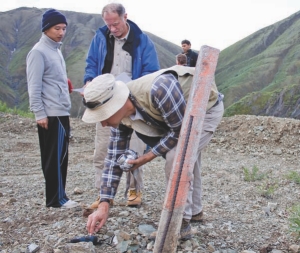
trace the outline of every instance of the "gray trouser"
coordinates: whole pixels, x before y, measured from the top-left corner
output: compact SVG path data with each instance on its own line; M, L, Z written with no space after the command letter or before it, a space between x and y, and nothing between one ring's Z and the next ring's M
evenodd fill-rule
M197 153L197 159L194 166L193 174L191 178L190 186L187 200L184 212L183 218L190 220L193 215L197 214L202 211L202 199L201 201L202 193L201 170L201 152L208 144L212 138L213 134L220 122L222 118L224 110L223 102L220 102L217 106L213 107L207 111L203 124L203 126ZM173 167L173 162L175 159L176 147L167 153L166 157L165 170L166 182L170 181L169 180L170 174Z
M107 148L109 143L110 129L109 127L102 127L100 122L96 124L95 147L93 165L95 169L95 187L99 190L101 185L102 179L102 174L104 166L104 160L106 156L107 152ZM136 173L136 179L137 185L135 185L134 178L132 173L126 173L127 177L126 181L130 181L129 189L134 189L138 190L143 189L143 166L137 169L139 173ZM134 132L132 135L130 143L130 148L137 152L141 156L146 148L146 145L138 138Z

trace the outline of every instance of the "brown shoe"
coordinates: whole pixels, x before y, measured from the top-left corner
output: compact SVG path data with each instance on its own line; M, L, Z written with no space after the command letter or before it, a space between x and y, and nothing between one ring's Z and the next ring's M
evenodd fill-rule
M195 215L192 215L191 222L202 222L204 219L204 215L202 210L201 212Z
M136 190L129 190L127 202L127 206L140 206L142 201L142 194L141 192L137 193L136 194Z
M83 210L83 217L87 217L97 209L100 202L100 195L95 202L94 202L88 207ZM110 207L113 206L113 199L110 199Z

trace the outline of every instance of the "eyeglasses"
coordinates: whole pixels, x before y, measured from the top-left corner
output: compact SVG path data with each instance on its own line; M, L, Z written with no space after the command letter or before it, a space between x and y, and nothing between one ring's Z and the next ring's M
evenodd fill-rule
M84 105L84 106L90 109L94 109L104 104L109 101L112 97L112 96L102 102L95 101L93 102L86 102L85 98L83 96L82 101Z

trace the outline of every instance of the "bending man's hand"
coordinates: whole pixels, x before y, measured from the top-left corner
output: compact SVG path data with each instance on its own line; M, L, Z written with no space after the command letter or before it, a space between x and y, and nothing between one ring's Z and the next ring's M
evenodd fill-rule
M103 227L106 222L108 218L109 212L109 203L105 202L101 202L99 205L97 210L88 216L87 227L88 234L91 235L97 232Z
M135 165L129 170L132 171L133 171L143 165L149 162L155 158L157 156L151 151L150 151L145 154L141 156L134 160L128 160L129 165L130 164L131 164Z
M48 118L44 118L42 119L36 121L36 122L39 126L43 128L48 129Z

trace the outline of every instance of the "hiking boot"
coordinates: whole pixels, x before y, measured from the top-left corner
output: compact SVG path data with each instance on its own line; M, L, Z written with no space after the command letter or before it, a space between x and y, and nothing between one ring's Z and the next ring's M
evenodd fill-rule
M180 230L180 238L178 239L184 240L188 240L192 238L192 231L191 226L189 221L185 219L184 220L183 218L182 223Z
M94 202L88 207L83 210L83 217L87 217L97 209L100 202L100 195L95 202ZM110 199L110 207L113 206L113 199Z
M203 211L199 212L198 214L194 215L192 215L191 222L202 222L204 220L204 216Z
M127 206L140 206L142 201L142 194L141 192L137 193L136 190L129 190L127 201Z
M188 240L192 238L192 236L193 232L189 221L184 219L182 221L182 225L181 225L179 237L178 239L183 240ZM157 232L159 232L156 230L149 235L149 239L151 240L155 240L157 236Z

